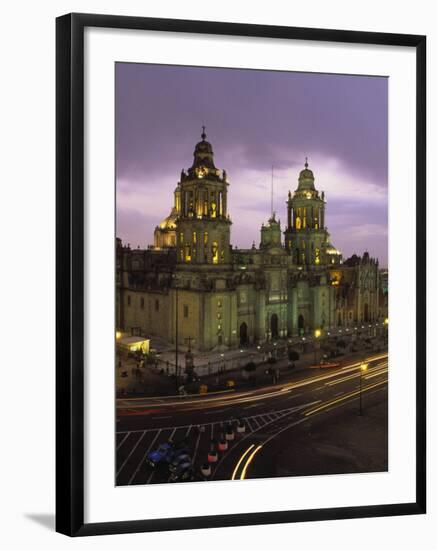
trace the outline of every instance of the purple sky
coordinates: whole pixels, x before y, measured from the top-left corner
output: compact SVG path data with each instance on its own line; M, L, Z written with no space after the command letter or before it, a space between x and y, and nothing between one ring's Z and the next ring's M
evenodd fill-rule
M205 123L207 136L214 149L216 166L227 171L229 183L228 208L232 220L231 243L241 248L249 247L254 239L258 245L260 224L270 215L271 166L274 165L274 207L285 229L287 191L296 189L298 176L307 155L319 190L324 190L327 201L326 221L333 244L342 250L344 257L367 251L380 259L380 266L387 266L388 101L388 80L383 77L352 76L117 63L116 71L117 236L134 247L153 243L153 228L169 214L173 201L173 193L182 169L191 166L194 146L200 140L201 126Z

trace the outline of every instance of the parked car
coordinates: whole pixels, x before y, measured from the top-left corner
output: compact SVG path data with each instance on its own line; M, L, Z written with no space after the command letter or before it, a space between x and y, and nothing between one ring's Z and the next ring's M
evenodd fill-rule
M146 457L146 462L149 466L156 467L160 465L167 465L177 458L178 456L187 452L187 447L183 444L176 444L170 441L169 442L163 443L158 446L158 448L148 453Z
M194 471L190 460L186 462L182 462L177 468L170 476L169 481L172 482L193 481L195 477Z
M189 462L191 463L191 459L187 452L183 452L175 457L171 462L169 465L169 469L171 473L177 471L180 465Z

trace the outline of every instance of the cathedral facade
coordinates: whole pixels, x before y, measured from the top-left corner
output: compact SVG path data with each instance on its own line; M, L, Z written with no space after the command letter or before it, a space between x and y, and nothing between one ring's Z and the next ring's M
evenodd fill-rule
M381 284L378 261L365 252L361 257L356 255L344 261L340 252L332 245L325 221L326 195L316 189L314 175L306 163L299 176L296 191L287 193L287 225L283 230L274 212L261 228L259 245L248 249L237 249L230 244L232 223L228 210L228 193L230 185L225 170L216 169L212 147L203 131L200 142L195 146L193 163L188 170L182 170L169 216L155 228L153 245L145 249L132 249L116 239L116 329L130 333L140 333L152 339L158 337L170 343L175 343L177 322L179 345L187 342L198 351L221 350L264 343L269 341L313 334L315 330L327 331L341 327L352 329L359 324L381 322L387 315L387 293Z

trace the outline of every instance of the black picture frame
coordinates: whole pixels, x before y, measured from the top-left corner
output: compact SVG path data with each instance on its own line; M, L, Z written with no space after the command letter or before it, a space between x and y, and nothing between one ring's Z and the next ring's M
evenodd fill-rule
M56 300L56 465L56 531L71 536L78 536L251 525L417 514L426 512L426 379L425 375L426 353L426 236L425 232L426 200L425 190L426 168L426 40L425 36L213 22L86 14L68 14L56 19L56 125L57 141L56 152L57 210L56 263L57 277ZM84 317L84 184L84 31L85 27L98 27L222 35L385 45L415 48L417 64L416 85L416 197L416 252L417 256L416 275L416 343L416 498L414 502L380 505L319 509L156 519L100 523L84 523Z

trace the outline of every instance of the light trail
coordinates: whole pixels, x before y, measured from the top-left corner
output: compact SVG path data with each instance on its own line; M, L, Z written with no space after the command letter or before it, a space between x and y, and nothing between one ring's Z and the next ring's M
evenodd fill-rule
M243 471L245 476L243 478L243 472L240 479L245 479L245 478L249 464L251 463L255 455L261 448L265 448L269 442L276 438L281 434L286 431L300 424L304 423L310 419L310 415L314 414L328 407L344 401L348 398L354 397L354 396L360 392L353 392L349 394L342 399L337 399L324 404L324 405L311 410L306 413L304 413L304 417L286 426L266 439L262 444L258 446L249 458L247 462ZM386 383L389 380L387 380L367 386L364 391L369 391Z
M350 380L354 378L358 378L362 375L360 371L356 372L352 374L347 376L345 376L339 380L337 380L325 383L325 385L331 386L339 384ZM386 368L388 364L389 363L385 362L375 367L371 368L372 374L367 375L362 377L367 379L369 377L375 376L377 375L372 373L378 373L379 375L379 371L388 372L388 368Z
M180 410L190 411L194 410L227 406L255 402L280 396L284 396L284 392L332 379L337 377L342 376L341 380L331 383L340 383L348 378L342 377L346 373L352 373L361 367L363 361L359 361L334 372L327 372L310 377L294 382L284 383L280 389L276 386L272 386L262 389L239 392L234 391L230 392L225 395L216 395L212 398L198 397L193 399L180 401L180 397L177 401L163 403L159 404L161 408L171 407ZM366 363L372 363L378 360L389 357L387 353L366 359ZM134 404L137 414L142 414L140 409L145 408L151 405L146 403L142 404ZM126 400L116 405L119 410L126 410ZM351 378L356 375L360 373L354 373Z
M379 376L385 373L388 373L388 368L385 369L365 376L363 377L366 379L368 379L373 378L377 376Z
M244 467L241 474L240 479L243 480L247 477L246 476L247 470L250 464L253 460L256 454L256 453L260 451L262 447L262 445L259 445L251 454L248 458Z
M231 480L235 480L238 470L240 466L244 459L251 450L253 449L254 445L255 444L253 444L248 447L248 448L241 456L235 468L234 469L231 479Z
M304 412L304 416L309 416L329 407L338 403L359 395L361 390L355 390L357 391L350 392L341 397L328 401L317 407ZM364 387L361 391L363 393L383 384L387 384L388 380L384 380Z

